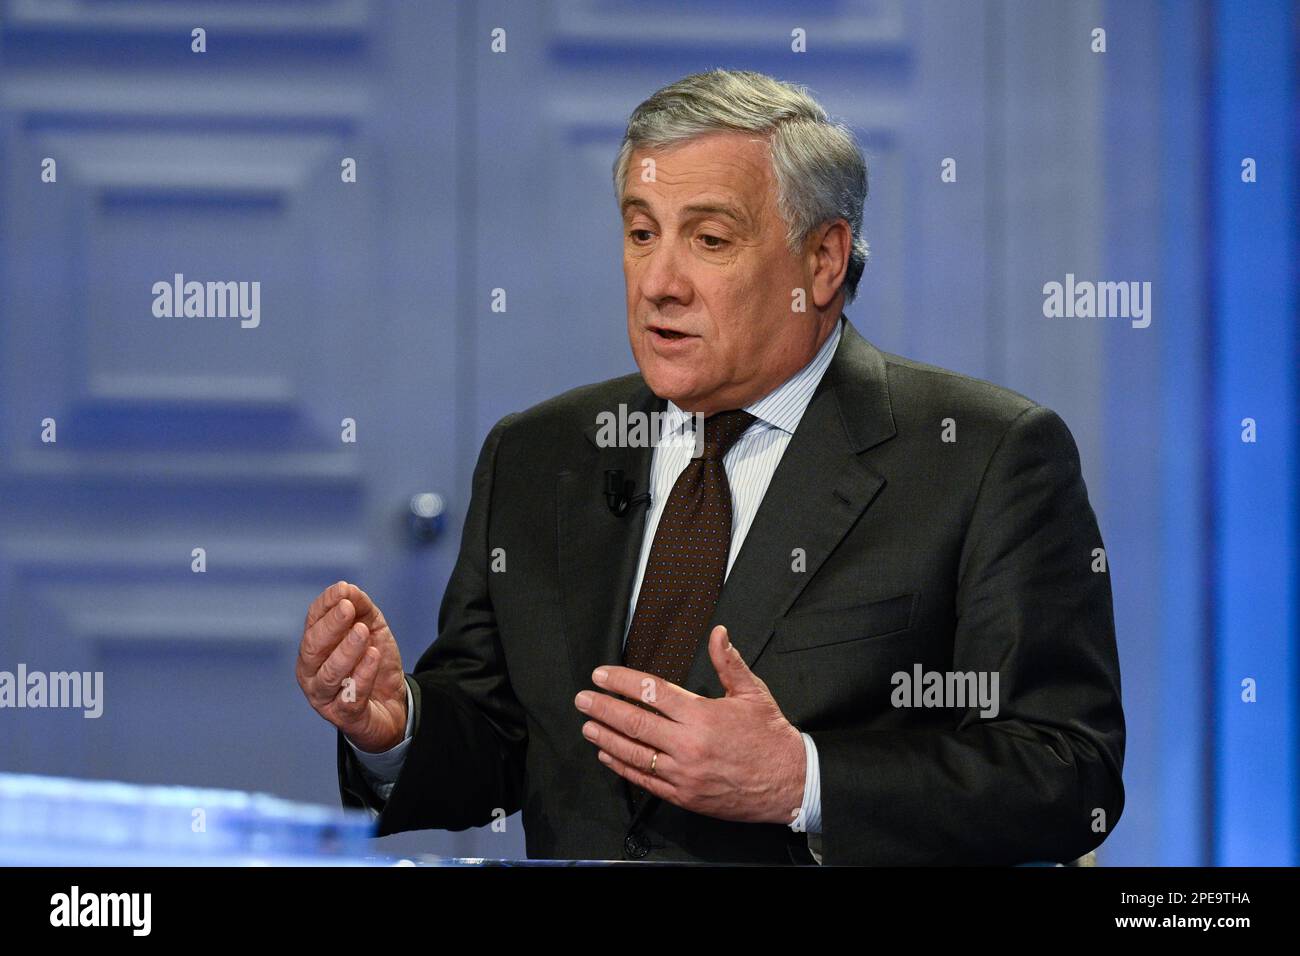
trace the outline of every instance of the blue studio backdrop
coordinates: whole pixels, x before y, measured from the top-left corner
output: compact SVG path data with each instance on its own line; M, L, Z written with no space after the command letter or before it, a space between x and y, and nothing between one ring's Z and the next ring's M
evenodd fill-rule
M103 672L103 711L0 710L0 771L269 791L296 800L337 803L333 731L306 706L293 675L306 604L332 580L356 581L381 603L410 666L432 638L481 440L496 419L568 388L634 370L625 333L620 231L610 169L630 109L682 74L718 66L754 69L804 84L857 133L871 169L865 228L872 255L849 318L879 347L1006 385L1059 411L1077 438L1112 575L1128 729L1125 815L1100 852L1103 864L1295 864L1297 860L1297 393L1296 250L1297 10L1281 0L1011 0L1007 2L563 0L536 2L0 0L0 570L0 667ZM1068 280L1151 283L1150 320L1046 317L1043 286ZM505 829L386 837L386 851L497 857L524 855L518 817ZM154 286L187 280L248 283L245 317L167 317Z

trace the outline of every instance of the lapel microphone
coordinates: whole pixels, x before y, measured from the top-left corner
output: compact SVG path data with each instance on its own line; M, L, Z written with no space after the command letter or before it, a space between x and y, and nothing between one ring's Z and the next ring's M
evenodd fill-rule
M604 494L607 505L611 513L618 517L623 517L634 503L649 502L650 498L649 492L633 497L634 483L631 479L625 479L623 470L619 469L605 470L605 483Z

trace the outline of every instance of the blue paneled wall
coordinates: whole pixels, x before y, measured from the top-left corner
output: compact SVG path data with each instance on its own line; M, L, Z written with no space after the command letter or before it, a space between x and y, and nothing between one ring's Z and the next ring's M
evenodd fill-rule
M1129 727L1126 813L1101 853L1107 864L1296 863L1297 425L1295 251L1296 12L1284 1L851 0L703 5L635 0L557 0L551 3L266 0L260 3L0 0L0 464L0 666L103 671L105 715L0 711L0 769L269 790L296 799L336 802L332 733L300 699L292 667L308 600L339 577L360 583L380 602L410 663L432 639L480 441L497 418L575 385L630 371L618 222L609 171L628 112L654 90L688 72L720 65L756 69L805 84L859 135L872 171L865 226L872 253L851 318L880 347L1006 384L1058 410L1077 438L1110 561ZM260 282L261 323L153 316L151 286L174 276ZM1042 286L1066 278L1153 283L1153 321L1045 318ZM388 849L509 857L524 849L517 818L505 831L388 837ZM430 541L410 533L409 502L423 491L442 496L446 532ZM206 28L206 52L193 52L193 28Z

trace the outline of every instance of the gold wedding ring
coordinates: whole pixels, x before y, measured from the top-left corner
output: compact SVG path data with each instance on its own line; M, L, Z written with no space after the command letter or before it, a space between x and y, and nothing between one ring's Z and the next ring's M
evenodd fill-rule
M658 754L657 750L653 752L652 760L649 769L649 773L653 775L657 772L655 770Z

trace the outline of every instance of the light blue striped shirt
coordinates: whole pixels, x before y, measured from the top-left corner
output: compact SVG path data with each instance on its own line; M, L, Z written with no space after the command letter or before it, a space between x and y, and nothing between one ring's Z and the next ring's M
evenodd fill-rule
M733 500L732 532L727 568L728 576L778 465L841 339L843 318L810 362L777 389L743 409L757 418L723 458ZM650 481L650 498L639 562L628 611L624 640L630 627L655 532L673 485L692 457L695 443L683 439L687 426L693 424L694 416L668 401L660 442L653 451ZM413 703L408 685L408 719L405 740L381 755L362 752L349 742L375 792L386 800L391 792L412 736ZM821 827L820 773L817 751L810 735L803 733L806 761L804 796L799 814L790 825L809 834L814 856L821 862L815 846Z

